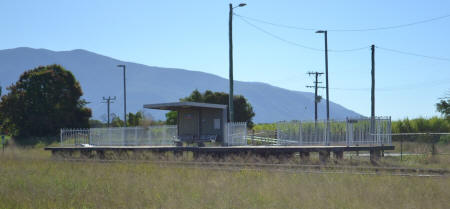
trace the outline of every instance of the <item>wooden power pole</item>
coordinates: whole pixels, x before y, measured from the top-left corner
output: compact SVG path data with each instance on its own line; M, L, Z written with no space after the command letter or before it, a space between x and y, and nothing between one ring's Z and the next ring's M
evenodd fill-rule
M113 101L116 100L116 97L111 98L109 95L107 98L103 97L103 100L106 101L101 103L107 103L107 126L109 129L110 125L110 104L115 102Z
M314 88L315 90L314 105L315 103L315 122L317 122L318 116L317 105L319 101L318 100L318 88L325 88L327 87L318 86L319 83L323 83L318 81L318 77L325 73L317 72L309 72L306 74L311 75L315 75L315 77L314 86L305 86L308 88Z

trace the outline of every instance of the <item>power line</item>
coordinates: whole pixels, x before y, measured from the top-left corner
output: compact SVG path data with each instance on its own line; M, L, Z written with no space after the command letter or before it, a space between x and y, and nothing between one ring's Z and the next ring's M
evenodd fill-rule
M272 37L288 44L293 45L298 47L307 49L315 51L325 51L322 49L316 48L304 45L285 39L266 30L244 19L239 16L236 17L238 17L245 23L266 34ZM344 49L340 50L330 49L327 51L332 52L349 52L362 50L370 48L368 46L364 46L364 47L355 48L351 49Z
M420 88L422 89L425 86L431 87L446 84L448 84L448 81L450 78L445 78L447 79L442 79L438 80L423 82L415 83L411 83L403 85L397 86L389 86L378 88L376 88L376 91L397 91L410 90ZM370 88L329 88L333 90L352 91L369 91L372 89Z
M329 29L326 31L341 32L361 32L374 31L385 30L396 29L400 28L413 26L415 25L422 24L442 19L450 17L450 13L446 15L440 16L432 18L404 24L393 25L389 26L374 27L370 28L348 29ZM243 16L238 14L235 14L236 16L250 20L278 27L280 27L298 30L307 31L312 31L319 30L319 28L315 28L303 27L288 25L275 23L255 18Z
M288 44L307 49L315 51L325 51L322 49L311 47L294 42L283 38L264 29L248 21L241 16L236 14L236 16L240 18L243 22L268 35L274 38L284 42ZM450 58L439 57L433 56L425 55L409 52L393 49L376 46L376 48L378 48L382 50L389 51L401 54L409 55L413 56L420 57L437 60L450 62ZM351 49L341 49L343 50L330 49L327 51L332 52L350 52L364 50L369 48L368 46L364 46L364 47L355 48ZM450 15L448 15L444 16L438 17L438 19L442 19L442 18L450 16ZM331 31L337 31L335 30L328 30Z
M392 49L376 46L376 48L378 48L382 50L398 53L408 55L420 57L431 59L443 61L447 61L450 62L450 58L437 57L433 56L425 55L414 53L402 51L394 49Z

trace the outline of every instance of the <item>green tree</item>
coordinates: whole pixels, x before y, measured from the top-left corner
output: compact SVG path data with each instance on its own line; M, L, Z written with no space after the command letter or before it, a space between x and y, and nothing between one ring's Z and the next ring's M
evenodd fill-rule
M113 113L111 115L111 119L110 126L113 127L123 127L124 125L124 121L120 119L121 118L117 115Z
M446 97L442 99L441 99L439 103L436 104L436 108L438 112L442 113L442 115L448 119L446 120L450 120L450 97Z
M234 109L234 115L235 121L242 122L247 122L248 127L251 128L254 126L252 119L255 115L253 108L244 96L240 95L234 95L233 101ZM207 103L228 105L229 94L222 92L213 92L209 90L205 91L202 95L198 90L194 90L190 96L180 99L180 101L198 102ZM177 120L177 114L172 111L166 114L166 124L175 124ZM228 114L228 119L230 118ZM226 112L229 113L229 111Z
M4 123L3 118L3 117L0 111L0 134L3 134L5 131L3 127L3 121ZM0 86L0 100L1 102L2 92L2 86Z
M144 119L143 114L141 111L139 111L135 114L134 114L130 112L127 117L127 126L132 127L138 126L141 125L142 120Z
M89 127L92 128L102 128L107 126L108 125L99 120L91 119L89 121Z
M177 124L177 120L178 114L176 111L170 111L168 112L167 112L165 116L166 116L166 124L169 125L175 125Z
M85 107L86 102L80 98L83 93L80 85L71 72L58 65L50 65L48 66L41 66L31 70L24 72L16 83L7 88L9 93L3 96L0 103L0 112L4 120L3 127L11 134L17 136L35 136L40 137L57 135L58 131L62 128L68 127L73 128L85 128L89 127L89 119L91 116L91 110Z

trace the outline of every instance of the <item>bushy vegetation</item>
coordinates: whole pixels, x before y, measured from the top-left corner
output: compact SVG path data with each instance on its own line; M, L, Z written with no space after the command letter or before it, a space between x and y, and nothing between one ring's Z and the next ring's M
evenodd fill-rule
M277 127L276 129L276 123L263 123L259 124L256 124L253 128L254 131L258 133L259 132L267 131L269 132L276 131Z
M163 121L157 120L153 120L152 116L148 114L146 116L143 111L139 111L135 113L131 112L127 114L127 127L135 127L139 126L146 127L152 125L162 125L166 123ZM111 127L124 127L124 121L117 115L113 113L109 116L111 117L110 126ZM107 127L107 122L103 122L98 120L91 119L90 121L89 119L90 128L103 128Z
M450 133L450 121L446 119L437 117L433 117L428 119L424 118L409 119L407 118L402 120L394 121L392 123L392 132L395 133ZM409 136L393 136L393 140L398 140L402 139L408 141L416 141L432 143L440 142L443 143L449 143L450 135L411 135Z

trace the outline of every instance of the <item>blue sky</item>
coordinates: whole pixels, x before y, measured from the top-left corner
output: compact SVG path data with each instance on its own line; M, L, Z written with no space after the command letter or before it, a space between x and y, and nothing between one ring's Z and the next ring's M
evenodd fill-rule
M140 63L152 66L170 67L207 72L228 78L228 1L169 1L94 1L80 0L28 1L16 0L0 2L1 49L20 47L44 48L57 51L61 50L84 49L122 60ZM390 30L363 32L328 32L329 49L350 49L364 47L368 49L349 52L329 52L329 65L330 99L364 115L370 115L370 45L433 56L450 58L450 17L423 24ZM339 1L281 1L246 0L247 6L234 10L238 14L280 24L327 29L346 29L379 27L408 23L450 14L450 1L441 0L415 1L398 0L358 1L343 0ZM376 49L376 78L377 82L376 101L377 115L391 116L395 119L438 115L434 105L450 88L450 62L405 55ZM236 80L264 82L287 89L314 92L304 86L312 84L313 78L306 75L308 71L324 71L324 53L285 43L259 31L238 18L234 16L234 75ZM251 22L259 27L292 42L316 48L323 48L323 36L312 31L303 31L277 27L256 22ZM320 90L321 95L325 96L325 90ZM230 1L237 5L240 1Z

